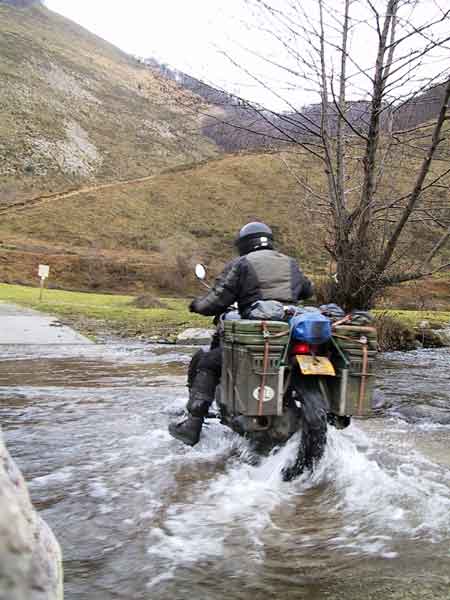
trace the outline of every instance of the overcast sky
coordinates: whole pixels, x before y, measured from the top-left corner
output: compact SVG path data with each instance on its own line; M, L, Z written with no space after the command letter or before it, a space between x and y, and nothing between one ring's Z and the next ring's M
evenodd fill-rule
M51 9L73 20L129 53L147 58L153 57L183 71L198 77L226 85L231 92L238 85L242 89L245 77L241 76L231 64L222 57L215 46L222 48L227 42L227 31L239 29L238 18L243 0L161 0L46 0L46 5Z
M318 97L308 82L274 67L273 62L299 70L299 64L291 59L283 47L275 38L277 34L285 40L289 38L289 31L280 23L258 20L258 13L248 8L248 4L256 0L45 0L49 8L66 16L129 53L144 57L153 57L171 66L243 97L277 109L287 109L318 101ZM349 41L353 58L358 61L358 68L349 63L350 76L352 67L355 71L350 80L350 97L367 98L367 79L360 71L373 72L377 39L375 28L364 24L367 18L374 19L368 1L352 4L354 30ZM442 13L450 0L410 0L401 13L405 20L413 13L416 26ZM312 0L270 0L275 7L282 7L287 15L287 6L296 6L295 20L299 18L299 8L309 19L318 3ZM338 17L343 5L343 0L323 0L328 3L326 18L329 26L327 40L331 44ZM441 59L435 55L416 72L417 80L443 69ZM308 56L308 43L292 40L292 47L298 48L302 56ZM329 57L332 72L339 72L339 56ZM450 23L447 19L440 30L450 32ZM386 6L386 0L371 0L380 7ZM409 40L403 51L415 50ZM229 57L246 68L238 68Z

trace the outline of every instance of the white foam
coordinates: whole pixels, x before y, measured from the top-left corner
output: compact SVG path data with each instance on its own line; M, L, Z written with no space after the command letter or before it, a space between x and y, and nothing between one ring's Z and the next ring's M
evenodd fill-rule
M343 434L330 430L329 441L325 455L319 467L311 478L311 482L319 483L325 480L336 488L336 509L348 515L357 526L358 530L352 532L352 545L358 545L358 539L362 550L371 552L369 541L372 535L379 541L382 534L388 534L413 538L420 532L429 541L439 541L450 534L450 487L441 481L447 473L444 468L436 465L418 452L405 447L403 456L401 446L397 446L398 455L388 464L369 458L371 455L380 456L380 447L369 447L367 453L360 452L351 438L361 431L355 427L350 435ZM375 437L371 446L377 446L377 441ZM371 549L378 553L379 548L375 546ZM386 443L381 439L378 444ZM385 545L381 550L386 551Z
M295 452L298 441L292 440L285 448L265 459L256 467L249 464L235 461L233 466L207 483L207 487L197 486L189 503L185 502L173 505L168 509L164 527L153 528L150 532L149 554L161 556L170 561L175 560L177 564L189 564L208 557L220 557L226 552L227 540L234 536L244 534L255 558L262 558L264 544L259 535L267 528L271 526L271 511L290 493L289 488L281 480L281 469L290 455ZM212 449L207 442L202 445L207 451ZM244 456L247 448L241 446L240 450Z
M296 537L297 546L309 547L324 543L349 555L360 554L377 555L388 559L397 556L396 542L402 538L414 539L418 536L431 543L441 541L450 535L450 487L444 480L449 473L416 452L401 454L391 462L384 464L380 459L383 439L371 439L359 428L353 426L343 433L331 429L325 455L313 475L306 474L294 482L282 482L281 469L295 457L299 436L294 436L284 448L264 459L255 467L235 459L225 472L195 486L188 496L168 507L163 524L150 528L148 554L162 558L168 566L185 565L211 558L232 557L235 546L232 539L238 539L241 553L245 548L246 560L261 561L265 555L265 545L268 538L273 542L273 536ZM317 528L306 535L301 522L291 530L273 521L273 515L291 511L292 505L305 502L305 519L308 509L306 495L312 490L325 487L325 492L317 497L316 509L333 522L335 529ZM207 442L193 455L199 461L212 451Z
M57 471L52 472L47 475L36 477L32 479L28 482L29 487L34 489L37 488L50 488L54 486L58 487L62 484L65 484L74 478L74 469L71 467L65 467Z

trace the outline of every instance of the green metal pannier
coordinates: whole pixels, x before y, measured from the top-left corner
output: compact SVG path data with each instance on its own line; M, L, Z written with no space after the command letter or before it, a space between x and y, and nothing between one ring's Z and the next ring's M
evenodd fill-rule
M372 414L372 400L375 383L375 361L377 354L377 335L375 327L346 325L336 327L333 336L334 347L332 355L332 361L336 370L336 377L328 379L328 388L330 396L331 411L337 415L346 416L368 416Z
M274 338L270 343L275 343L275 338L278 345L287 344L289 337L289 324L285 322L273 321L245 320L232 320L224 322L225 340L226 343L234 343L247 345L264 346L263 322L270 336Z
M225 338L221 385L221 396L222 402L231 413L253 416L283 415L284 367L280 366L281 358L289 338L289 325L284 322L248 320L232 320L224 322ZM268 335L269 347L268 365L265 375L264 396L260 403L260 387L262 382L264 367L264 348L266 339L263 332L264 327Z

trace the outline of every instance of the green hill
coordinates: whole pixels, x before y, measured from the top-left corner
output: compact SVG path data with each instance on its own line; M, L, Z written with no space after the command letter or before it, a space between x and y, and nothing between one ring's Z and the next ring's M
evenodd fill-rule
M283 156L308 185L300 187L277 152L245 153L224 156L212 142L201 134L202 124L195 111L203 100L70 21L51 12L39 4L18 8L13 0L0 2L0 282L35 284L38 263L51 265L50 285L69 289L136 292L146 290L184 294L190 288L198 290L193 280L192 267L197 260L205 261L215 274L232 253L232 241L239 227L248 220L263 219L273 227L280 248L298 258L308 274L327 274L330 260L324 249L324 241L329 238L331 223L327 212L307 190L309 186L326 194L326 185L320 161L287 147ZM421 156L415 143L408 155L393 146L384 165L379 191L386 200L407 194ZM435 235L435 224L412 222L399 248L403 256L421 259L424 251L419 239L431 246ZM441 188L428 190L423 202L445 201L447 191ZM350 175L359 175L358 146L349 167ZM441 281L435 294L443 295ZM381 222L379 231L390 226Z
M38 4L19 8L2 0L0 8L0 205L39 194L93 182L119 180L149 175L179 164L191 163L214 155L217 151L215 145L200 133L200 123L192 108L200 102L197 96L181 89L175 84L81 27Z
M115 185L40 201L21 210L8 211L0 216L0 280L12 282L30 282L35 280L36 265L40 262L52 262L57 272L55 283L63 287L118 290L135 289L146 286L164 290L182 291L187 282L192 281L191 266L197 260L206 261L215 272L231 254L233 237L245 221L263 219L271 223L282 249L299 257L308 269L321 270L326 263L320 232L324 229L301 211L298 201L298 189L294 178L286 176L285 166L276 154L239 154L187 168L178 168L138 183ZM314 177L320 178L319 166L305 158L304 167Z

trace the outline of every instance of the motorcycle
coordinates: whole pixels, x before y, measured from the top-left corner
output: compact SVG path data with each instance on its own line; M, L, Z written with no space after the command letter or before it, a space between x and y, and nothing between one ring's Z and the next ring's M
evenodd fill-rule
M222 348L222 377L216 392L216 403L220 422L248 440L258 453L266 453L285 443L297 432L301 432L299 446L295 463L283 471L283 479L288 480L300 475L305 469L312 469L322 456L326 445L328 425L343 429L350 424L352 416L368 416L371 412L375 357L377 351L376 332L367 313L346 314L335 310L331 317L326 307L320 309L291 306L283 306L277 302L259 301L251 319L242 319L234 306L219 318L218 330ZM207 287L205 266L197 265L195 271L197 278Z

